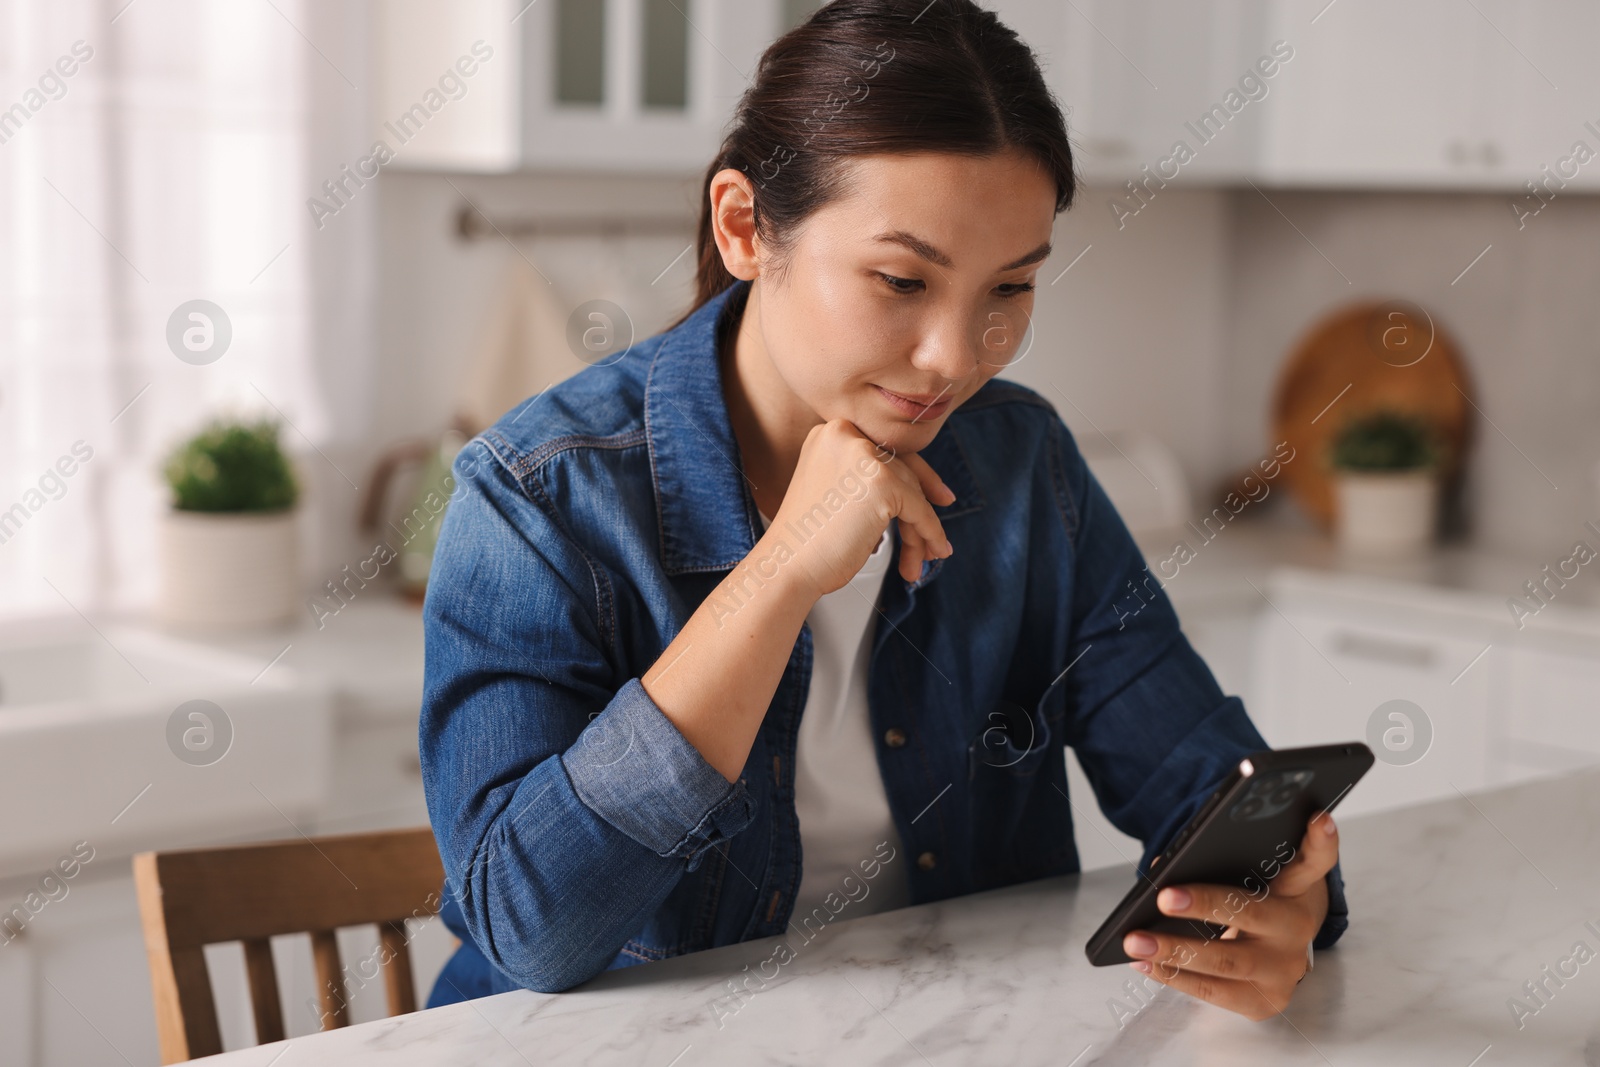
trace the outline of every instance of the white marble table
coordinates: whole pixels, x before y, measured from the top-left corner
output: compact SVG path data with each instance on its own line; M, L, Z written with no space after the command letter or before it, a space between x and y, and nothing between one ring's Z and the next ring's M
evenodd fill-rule
M576 991L554 996L519 992L223 1055L218 1061L239 1067L322 1064L625 1065L632 1067L791 1064L1202 1064L1471 1065L1600 1064L1600 772L1592 772L1350 821L1341 827L1353 925L1338 947L1322 954L1286 1015L1258 1025L1163 989L1143 1008L1124 989L1132 970L1088 966L1082 945L1132 879L1130 868L1107 869L836 923L808 945L792 938L796 958L720 1026L713 1005L733 980L771 956L776 940L751 942L604 975ZM1542 1006L1525 998L1524 983L1542 981L1551 993ZM1517 1022L1507 1002L1515 996L1539 1010ZM1569 958L1580 940L1597 955L1583 965ZM1564 967L1571 976L1559 987L1542 969Z

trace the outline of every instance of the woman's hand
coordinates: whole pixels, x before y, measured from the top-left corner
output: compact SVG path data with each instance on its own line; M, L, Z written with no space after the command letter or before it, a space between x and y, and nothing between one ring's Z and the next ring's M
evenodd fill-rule
M1137 959L1132 965L1162 984L1259 1021L1282 1012L1308 968L1308 948L1327 915L1328 899L1325 877L1338 860L1338 837L1331 817L1322 813L1311 821L1297 855L1268 884L1265 896L1253 899L1240 889L1217 885L1192 885L1165 888L1158 896L1158 907L1167 915L1227 924L1228 930L1217 939L1175 936L1145 931L1132 932L1124 939L1124 951Z
M875 444L846 419L836 419L817 425L808 433L783 501L763 540L786 545L816 598L843 587L862 569L891 519L899 518L902 549L898 571L908 582L919 578L924 561L951 555L952 550L930 501L948 506L956 497L926 462L917 455L896 456Z

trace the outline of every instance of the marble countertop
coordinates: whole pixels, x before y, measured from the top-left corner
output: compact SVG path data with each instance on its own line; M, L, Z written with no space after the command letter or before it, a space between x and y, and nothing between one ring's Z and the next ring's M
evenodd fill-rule
M518 992L225 1054L212 1061L236 1067L367 1064L584 1065L970 1064L1132 1065L1437 1064L1443 1067L1600 1063L1600 772L1589 772L1342 822L1343 857L1353 925L1339 945L1319 956L1288 1012L1259 1025L1165 989L1137 1000L1128 967L1093 968L1085 961L1083 944L1131 882L1131 867L1110 868L850 920L847 913L809 943L790 938L794 957L732 1013L712 1007L729 987L771 957L778 939L749 942L606 974L565 995ZM1549 994L1532 1001L1523 986L1541 981Z

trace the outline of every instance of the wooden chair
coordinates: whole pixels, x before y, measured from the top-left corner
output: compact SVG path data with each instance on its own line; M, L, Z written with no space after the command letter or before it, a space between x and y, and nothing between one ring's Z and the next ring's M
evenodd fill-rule
M151 975L162 1061L169 1064L223 1051L203 945L242 941L257 1044L284 1039L285 1032L270 937L294 933L310 933L324 1030L349 1023L347 992L335 932L340 927L377 924L390 1016L417 1010L405 920L437 913L444 876L433 835L425 828L220 848L144 853L134 856L133 866Z

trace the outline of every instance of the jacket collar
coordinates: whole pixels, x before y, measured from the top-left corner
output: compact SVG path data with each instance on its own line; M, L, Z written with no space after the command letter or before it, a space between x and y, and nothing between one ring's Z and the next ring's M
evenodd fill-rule
M731 570L754 548L759 522L725 404L717 345L719 325L742 314L750 283L741 280L696 310L689 318L663 335L651 364L644 393L644 418L653 474L662 567L668 575ZM935 507L941 520L981 508L982 498L966 462L954 427L948 423L921 454L958 496L951 508ZM927 583L940 569L943 559L927 563L917 583L905 583L910 591Z

